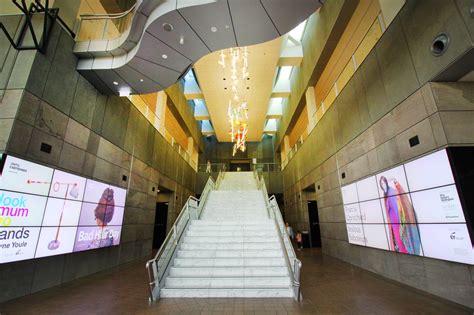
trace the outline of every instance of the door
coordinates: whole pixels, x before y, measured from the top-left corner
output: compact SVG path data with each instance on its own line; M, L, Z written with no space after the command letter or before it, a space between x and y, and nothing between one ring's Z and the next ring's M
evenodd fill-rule
M310 226L310 233L311 247L321 247L321 239L320 232L319 217L318 212L317 201L308 201L308 210Z
M231 162L230 165L230 171L234 172L239 171L245 172L246 171L250 171L250 161L239 161L235 162Z
M167 220L168 208L168 202L158 202L156 205L155 226L154 226L153 249L159 249L166 237Z

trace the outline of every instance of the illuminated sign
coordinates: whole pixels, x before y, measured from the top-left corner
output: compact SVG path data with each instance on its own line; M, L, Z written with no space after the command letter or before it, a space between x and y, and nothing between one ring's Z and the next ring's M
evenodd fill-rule
M123 219L126 193L125 189L88 179L72 174L13 157L2 155L0 163L0 263L43 257L116 245L120 244L121 228Z
M463 210L446 150L441 150L397 167L392 168L351 184L341 187L349 243L409 254L470 264L474 264L474 253Z

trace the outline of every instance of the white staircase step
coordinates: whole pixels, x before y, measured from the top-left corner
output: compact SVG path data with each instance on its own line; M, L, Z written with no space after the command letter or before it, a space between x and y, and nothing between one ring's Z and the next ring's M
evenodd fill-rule
M193 224L189 227L189 231L271 231L276 230L275 226L272 222L272 224L260 225L254 225L242 226L234 225L236 226L228 225L212 225L208 226L204 225L197 225Z
M267 258L253 257L251 258L175 258L173 266L176 267L271 267L285 267L285 262L284 258Z
M292 290L287 288L263 289L222 289L218 288L192 289L184 289L162 288L160 294L162 298L266 298L287 297L289 298L293 296Z
M232 218L234 216L226 215L222 215L220 216L204 216L203 219L211 219L217 221L226 221ZM252 215L248 215L250 216L241 217L239 218L244 219L249 221L256 218L263 218L267 217L263 215L258 216Z
M280 242L256 243L246 243L240 242L242 243L185 243L181 244L181 249L184 250L223 250L228 249L230 250L239 249L243 250L248 249L259 249L257 250L266 249L281 249Z
M274 225L274 224L273 220L269 219L262 219L249 221L243 220L238 220L237 218L234 220L223 221L203 220L193 220L192 225L216 226L229 225L234 226L238 226L265 225Z
M286 266L280 267L281 266L273 267L204 267L176 267L174 266L170 268L170 276L173 277L258 277L281 276L287 276L288 270Z
M165 288L243 288L289 288L291 282L289 277L258 277L238 278L232 277L228 278L224 277L218 278L183 278L167 277Z
M254 243L245 243L241 242L239 243L185 243L181 244L181 250L252 250L277 249L281 250L280 242L262 243L264 242Z
M276 250L178 250L177 257L180 258L237 258L260 257L283 257L283 252L280 249Z
M204 236L185 236L183 242L184 244L195 243L268 243L277 242L278 239L259 236L212 236L208 237Z
M250 231L236 230L231 231L225 230L189 230L186 232L186 236L215 237L245 237L243 236L252 237L278 236L277 231L274 229L270 230L248 230Z

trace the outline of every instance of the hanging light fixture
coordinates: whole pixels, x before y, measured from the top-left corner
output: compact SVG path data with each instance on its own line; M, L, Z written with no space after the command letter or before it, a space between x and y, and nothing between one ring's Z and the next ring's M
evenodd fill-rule
M245 152L246 148L246 144L248 129L248 105L246 101L240 102L241 96L239 93L239 80L245 80L249 77L248 64L248 52L247 47L243 48L229 48L227 56L224 50L221 50L218 63L224 70L226 67L226 59L229 60L231 67L231 88L232 94L228 104L228 114L229 118L231 142L234 142L233 151L233 156L239 151Z

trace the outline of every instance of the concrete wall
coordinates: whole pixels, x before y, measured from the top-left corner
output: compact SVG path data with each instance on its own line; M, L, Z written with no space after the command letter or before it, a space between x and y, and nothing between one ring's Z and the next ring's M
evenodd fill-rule
M189 195L194 194L196 173L126 98L108 97L101 94L75 71L76 57L72 54L73 40L59 26L55 24L45 56L32 50L19 52L5 45L4 38L0 38L0 64L2 68L0 75L0 151L80 175L124 187L129 187L120 246L0 265L0 302L31 293L125 263L143 259L151 254L157 189L159 185L173 191L169 206L168 227L172 223ZM40 147L43 142L52 146L51 154L40 151ZM14 30L14 20L10 24Z
M296 229L308 228L307 209L304 188L314 185L319 208L323 249L325 253L389 278L467 306L474 307L474 266L421 257L406 255L348 244L340 187L347 184L440 148L452 145L474 145L474 82L429 83L431 80L467 51L472 50L474 20L469 17L468 1L426 1L409 1L392 23L381 39L297 152L283 172L284 182L286 218ZM441 31L451 35L450 46L444 55L437 57L430 55L431 40ZM417 134L421 144L410 148L408 139Z

